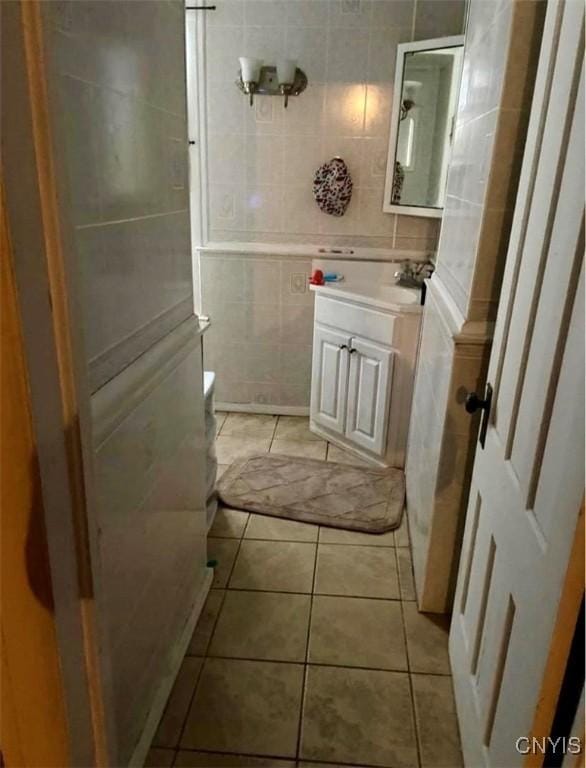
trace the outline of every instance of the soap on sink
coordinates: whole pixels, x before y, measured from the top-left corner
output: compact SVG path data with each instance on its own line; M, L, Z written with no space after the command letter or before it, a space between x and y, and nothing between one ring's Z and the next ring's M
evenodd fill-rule
M340 282L344 280L344 276L343 275L336 273L330 272L328 273L324 273L323 278L325 282Z

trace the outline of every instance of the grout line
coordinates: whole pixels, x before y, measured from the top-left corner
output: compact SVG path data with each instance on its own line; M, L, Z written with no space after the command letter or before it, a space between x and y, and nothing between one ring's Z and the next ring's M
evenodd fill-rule
M396 603L400 602L407 603L415 603L415 600L402 600L398 598L381 597L377 596L361 595L338 594L325 592L326 593L312 593L319 597L332 597L346 599L357 599L372 600ZM214 589L226 589L226 591L239 592L254 592L274 594L295 595L307 596L313 594L310 592L291 591L266 588L240 587L223 588L221 587L214 587Z
M396 549L396 544L374 544L359 542L361 543L343 542L333 542L323 541L320 534L317 542L322 546L358 547L365 547L383 550L388 549ZM320 526L320 528L325 528L332 530L329 526ZM347 531L351 533L363 533L358 531ZM347 529L338 529L342 531Z
M280 594L294 596L298 596L307 597L311 595L311 593L307 592L292 591L288 592L283 590L259 589L249 588L238 588L234 589L226 590L227 591L239 593L238 592L252 593L255 594ZM391 602L398 602L396 601L388 601Z
M408 563L411 582L412 591L415 596L412 601L417 601L417 590L415 578L413 558L411 548L402 547L402 550L408 549L408 557L409 561ZM397 559L399 556L399 552L396 552Z
M248 656L212 655L205 656L206 659L210 659L230 661L252 662L298 666L304 666L304 668L317 667L324 667L338 669L353 669L361 671L386 672L397 674L402 674L406 676L410 674L406 668L390 667L381 667L325 662L305 662L302 660L284 659ZM435 677L449 678L451 675L445 674L433 673ZM427 676L427 673L414 673L420 676ZM304 690L305 688L305 679L304 681Z
M204 659L208 657L208 654L212 639L215 632L224 603L226 599L226 594L227 590L224 588L221 599L219 608L216 616L213 622L213 626L208 638L203 655Z
M261 536L246 536L246 531L250 522L250 517L245 527L243 536L221 536L217 534L209 536L213 539L236 540L244 539L247 541L261 541L279 543L314 544L320 544L323 546L350 547L364 547L373 548L378 550L395 549L406 549L406 547L397 547L394 544L384 545L364 543L328 542L322 541L318 538L310 540L309 539L265 538ZM275 520L286 519L274 517ZM256 513L248 513L252 516Z
M189 753L196 753L216 755L220 755L226 757L242 757L269 760L280 760L284 761L295 762L295 757L283 755L284 754L264 754L252 752L244 752L240 751L228 752L224 750L220 751L203 748L199 748L195 749L192 748L180 750ZM245 765L245 763L235 763L232 765Z
M327 592L321 593L314 593L318 596L344 598L363 599L376 600L385 602L398 602L415 603L415 600L403 600L399 597L387 597L362 594L339 594ZM230 591L238 592L242 591L249 592L266 592L286 595L290 594L311 595L311 592L301 592L297 590L288 591L283 589L271 589L267 587L263 588L245 587L215 587L215 589L226 589Z
M271 440L269 445L269 449L268 453L270 453L272 446L273 442L274 442L277 430L277 427L280 420L280 415L276 415L275 423L274 424L273 431L271 436Z
M409 673L411 677L427 677L429 676L441 678L448 678L452 679L453 677L452 673L433 672L429 671L425 672L419 671L412 671Z
M181 751L195 753L195 752L208 754L221 755L227 757L247 757L266 760L278 760L291 762L295 763L296 758L289 755L277 754L270 754L234 752L225 752L227 751L218 752L214 750L205 749L201 748L196 750L192 749L186 749ZM348 768L355 768L355 763L342 762L338 760L334 763L317 760L311 760L312 764L317 763L324 766L332 766L333 768L341 766L348 766ZM362 763L360 768L381 768L381 766L370 763ZM387 766L382 768L391 768Z
M399 556L395 548L395 556L397 573L397 577L399 589L400 598L402 601L404 593L403 584L403 580L401 576L401 566L399 560Z
M400 600L400 607L402 620L403 634L405 646L408 673L407 675L410 695L412 720L415 739L415 745L417 756L418 765L422 765L419 738L419 732L415 707L413 687L411 676L411 662L408 642L403 604L406 601ZM395 550L395 557L396 561L397 573L399 572L398 563L398 558Z
M411 24L411 41L414 41L415 37L415 31L416 27L417 15L418 7L417 9L418 0L414 0L413 7L413 12Z
M206 656L196 658L202 658L202 662L199 669L194 687L185 711L184 719L180 729L177 741L173 749L178 750L181 744L189 717L195 696L201 680L205 663ZM169 701L168 699L167 704L168 706Z
M246 532L250 524L250 522L254 513L249 513L249 515L245 525L241 536L240 539L241 543L246 537ZM253 540L251 539L245 539L248 540Z
M316 541L310 600L310 606L305 649L304 665L300 705L299 722L296 749L296 756L298 762L300 757L303 728L303 723L306 694L308 669L309 667L308 659L311 635L311 629L313 608L319 548ZM318 528L318 537L319 535L319 526Z
M298 667L305 666L303 660L287 660L272 658L261 658L249 656L239 656L217 655L208 655L204 658L207 660L216 660L233 662L249 662L261 664L277 664L287 666L294 666ZM376 671L385 671L383 670L373 670ZM327 665L331 667L335 665Z
M309 667L321 667L362 670L366 671L399 673L412 676L421 677L451 678L454 676L450 673L426 671L410 671L405 667L380 667L350 664L336 663L320 661L312 662L301 659L283 659L268 657L242 656L236 656L221 654L213 654L208 651L205 656L187 656L184 658L199 658L204 661L208 659L215 659L231 661L246 661L264 663L279 664Z
M282 543L305 544L318 544L318 536L314 539L274 538L268 537L264 538L262 535L252 536L246 536L246 530L248 527L248 522L243 537L247 541L256 541L271 542L275 544ZM265 516L252 512L251 511L249 521L253 516L262 517L278 521L283 520L289 521L289 518L284 518ZM302 526L303 525L314 525L318 528L318 524L309 524L299 521ZM297 521L291 521L294 522L299 522Z
M220 587L228 591L229 587L230 581L232 577L238 557L241 549L243 538L237 539L238 543L230 571L226 580L225 587Z
M327 762L323 760L318 760L312 759L311 762L312 765L318 765L326 767L328 766L332 766L336 768L340 768L346 766L349 768L356 768L356 763L349 763L337 760L335 763ZM376 766L370 763L362 763L360 768L381 768L381 765Z

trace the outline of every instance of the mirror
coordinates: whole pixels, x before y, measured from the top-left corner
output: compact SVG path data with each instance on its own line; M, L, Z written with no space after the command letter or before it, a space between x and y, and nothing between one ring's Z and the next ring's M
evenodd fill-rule
M462 65L464 40L463 35L398 45L394 94L401 94L400 99L394 98L391 122L383 211L420 216L441 217L444 203L445 190L458 97Z

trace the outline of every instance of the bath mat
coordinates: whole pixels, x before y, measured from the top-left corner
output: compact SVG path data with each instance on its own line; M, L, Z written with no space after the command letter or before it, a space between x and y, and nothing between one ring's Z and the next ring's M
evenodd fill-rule
M358 467L312 459L272 454L264 454L236 461L223 474L218 484L218 493L221 500L227 506L261 514L368 533L382 533L396 528L400 525L406 488L402 470Z

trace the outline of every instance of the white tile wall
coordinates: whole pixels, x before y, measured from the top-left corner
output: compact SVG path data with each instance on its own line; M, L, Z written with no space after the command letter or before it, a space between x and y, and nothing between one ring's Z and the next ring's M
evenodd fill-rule
M215 253L201 254L202 286L202 309L211 316L212 324L204 340L204 366L216 372L216 400L221 403L229 403L308 408L313 328L313 296L307 285L312 266L310 260L263 257L259 258Z
M206 14L207 97L209 172L209 237L210 241L352 243L360 236L364 246L434 250L437 239L437 225L430 231L425 220L413 219L412 233L407 238L395 235L395 217L381 211L397 43L434 29L433 37L462 31L464 0L443 0L418 4L413 0L239 0L222 4L220 11ZM287 111L278 97L258 97L252 110L234 84L240 55L258 56L273 65L279 56L295 57L308 76L310 86L301 96L291 99ZM322 213L313 200L311 189L314 170L336 154L345 158L354 180L354 197L346 215L340 220Z
M440 225L437 220L383 214L382 207L397 43L413 39L419 5L413 0L239 0L222 3L219 11L206 14L207 116L209 167L209 239L213 241L361 246L426 251L435 249ZM217 398L220 402L308 408L309 399L313 311L311 294L291 294L290 272L310 273L310 261L261 259L204 253L201 257L202 307L214 322L205 342L205 365L217 372ZM307 90L284 109L282 99L258 96L252 109L234 84L240 55L264 57L267 64L275 64L278 56L296 57L310 80ZM322 213L312 198L312 179L316 168L336 154L345 158L354 180L354 195L345 215L339 219ZM464 0L443 0L438 5L423 3L425 29L437 28L439 34L462 32ZM280 269L278 281L273 272Z

